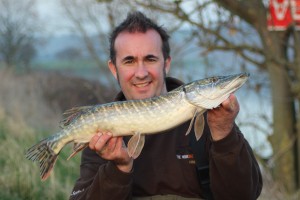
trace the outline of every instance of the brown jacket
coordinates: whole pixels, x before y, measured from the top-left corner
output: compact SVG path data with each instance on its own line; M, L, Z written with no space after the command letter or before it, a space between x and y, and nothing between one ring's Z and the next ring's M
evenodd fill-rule
M80 176L75 185L69 200L81 200L85 199L94 200L114 200L131 199L135 197L162 195L175 195L190 198L199 198L204 197L196 174L195 162L190 144L189 137L185 136L187 130L190 122L187 122L171 130L158 134L146 136L145 144L141 154L134 162L133 172L129 173L120 172L112 162L103 160L93 151L87 148L83 151L80 169ZM202 138L206 141L207 155L209 158L209 171L211 188L214 199L231 200L239 200L256 199L260 194L262 187L262 179L260 170L251 148L239 129L235 126L230 134L225 138L217 142L213 142L210 137L210 131L206 124ZM183 84L176 79L168 78L167 81L168 90L171 90ZM116 100L123 100L124 96L120 93ZM127 136L124 140L128 140ZM194 134L193 131L189 134Z

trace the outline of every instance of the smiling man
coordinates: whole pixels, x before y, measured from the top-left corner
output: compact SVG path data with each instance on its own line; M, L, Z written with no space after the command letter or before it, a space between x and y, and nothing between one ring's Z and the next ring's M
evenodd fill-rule
M259 196L262 186L261 173L251 148L234 122L239 110L239 104L235 96L231 95L221 106L205 113L206 122L201 139L197 143L194 138L184 136L189 127L190 121L160 134L147 135L143 149L139 157L134 160L128 154L125 143L129 141L127 137L112 137L111 133L99 131L91 140L88 147L83 151L80 169L80 176L75 185L70 197L71 200L79 199L102 200L120 200L124 199L151 200L169 199L176 200L199 199L246 200L255 199ZM112 32L110 40L110 59L108 63L109 69L120 85L121 91L116 97L117 101L148 98L160 95L172 90L182 85L181 81L167 76L171 66L170 48L168 41L169 37L164 29L139 12L133 12ZM199 169L196 165L198 156L202 162Z
M171 58L169 56L165 58L162 51L162 41L159 33L154 30L149 30L144 33L124 31L119 34L115 41L116 59L111 59L108 64L112 73L118 81L124 95L127 100L134 99L141 99L153 97L167 92L165 81L165 77L169 70Z

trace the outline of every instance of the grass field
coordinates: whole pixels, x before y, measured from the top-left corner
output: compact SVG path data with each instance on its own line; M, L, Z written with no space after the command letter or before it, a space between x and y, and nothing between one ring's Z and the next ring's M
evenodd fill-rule
M25 149L29 147L35 142L37 137L35 132L29 129L25 130L24 128L18 134L10 130L6 125L6 121L2 120L0 124L0 150L2 153L0 156L1 169L0 184L0 191L1 189L0 198L2 200L33 199L41 199L41 197L45 197L48 199L67 199L71 191L71 190L79 171L79 157L77 157L68 162L64 160L68 156L63 152L59 160L56 165L52 174L48 180L42 183L39 176L39 170L37 165L25 159L24 154ZM45 132L38 134L47 135L49 134Z

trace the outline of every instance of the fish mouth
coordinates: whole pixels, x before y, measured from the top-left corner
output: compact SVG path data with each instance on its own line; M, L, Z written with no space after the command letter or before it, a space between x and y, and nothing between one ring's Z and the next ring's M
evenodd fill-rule
M250 75L249 73L239 73L241 74L233 75L232 76L227 79L229 79L227 83L223 86L221 86L222 89L229 88L227 89L231 88L231 90L227 91L231 93L237 90L238 89L246 82Z

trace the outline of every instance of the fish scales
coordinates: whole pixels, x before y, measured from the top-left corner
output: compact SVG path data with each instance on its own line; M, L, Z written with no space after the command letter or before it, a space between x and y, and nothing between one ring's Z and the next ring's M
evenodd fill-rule
M177 123L182 123L192 116L195 108L184 99L183 94L177 93L171 94L166 97L173 98L173 103L165 103L168 99L160 96L153 101L134 101L115 103L111 105L103 106L97 109L92 108L91 111L79 118L67 127L66 131L67 133L65 138L73 137L74 141L88 142L97 130L110 131L116 136L134 135L136 132L149 134L159 132L163 130L171 128L171 127L174 122L170 120L184 111L188 115L179 115L182 117L176 117ZM65 139L61 139L61 143L65 142ZM190 108L190 112L187 112L187 108ZM135 106L138 110L133 109ZM176 106L181 109L175 108ZM85 120L87 119L93 119L91 120Z
M114 104L119 108L109 111L105 111L109 113L104 117L101 111L96 114L96 119L97 124L101 124L99 129L104 130L109 130L116 134L115 136L133 135L135 132L144 133L154 133L165 129L171 127L173 122L168 123L168 119L173 115L179 115L180 109L175 109L175 106L181 107L181 109L186 111L189 106L194 111L195 107L186 102L182 94L178 93L175 95L171 94L167 96L174 99L177 98L176 103L170 104L164 104L165 99L161 97L152 100L157 103L153 103L152 101L138 101L120 102L120 104ZM183 118L179 117L178 120L185 121L188 117ZM134 105L139 109L137 110L131 109L132 105ZM159 123L161 124L159 127L155 126ZM177 103L181 101L181 105ZM193 114L191 111L189 116ZM117 111L122 109L122 112Z
M214 77L203 79L186 84L166 94L160 96L147 99L122 101L92 106L72 109L66 112L69 116L63 121L64 126L60 132L49 137L41 141L27 150L26 157L30 160L40 162L40 174L43 181L48 178L53 167L62 148L67 144L71 142L75 143L74 148L74 152L71 156L83 149L97 131L110 131L114 136L124 136L133 135L132 138L137 137L144 137L145 134L156 134L179 125L193 118L203 118L203 112L208 109L214 108L224 101L230 94L242 86L246 81L249 75L244 73L234 75ZM128 151L131 156L137 157L142 149L143 143L139 144L137 152L133 152L129 141L128 146ZM197 139L201 137L201 133L196 132L203 129L194 128ZM145 140L135 140L138 144Z

